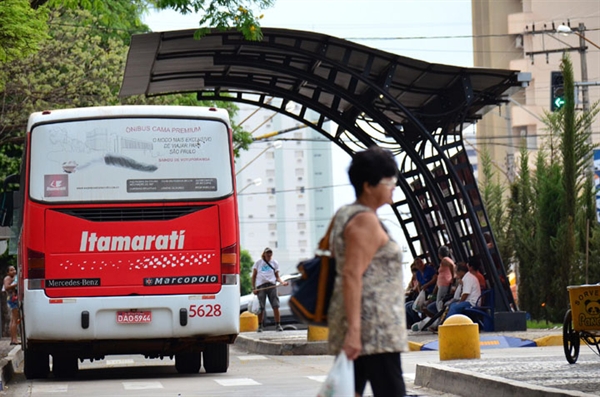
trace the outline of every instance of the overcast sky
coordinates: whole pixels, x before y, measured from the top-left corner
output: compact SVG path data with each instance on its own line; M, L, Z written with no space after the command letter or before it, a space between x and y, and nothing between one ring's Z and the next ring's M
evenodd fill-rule
M264 18L261 22L261 26L313 31L351 40L378 49L430 62L450 64L462 66L472 66L473 59L472 54L471 0L442 0L438 1L426 0L276 0L274 7L264 10ZM149 12L144 20L153 31L165 31L199 27L197 15L182 15L172 11Z

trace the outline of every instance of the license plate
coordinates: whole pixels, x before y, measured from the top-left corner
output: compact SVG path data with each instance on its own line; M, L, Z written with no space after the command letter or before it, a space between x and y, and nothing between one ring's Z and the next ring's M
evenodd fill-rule
M150 323L152 319L152 315L151 311L142 311L140 312L117 312L117 323Z

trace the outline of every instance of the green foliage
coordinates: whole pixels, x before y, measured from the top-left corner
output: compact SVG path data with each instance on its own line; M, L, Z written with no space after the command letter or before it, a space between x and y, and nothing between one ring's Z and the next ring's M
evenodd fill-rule
M252 290L251 277L252 271L252 267L254 263L249 252L247 250L241 249L240 252L240 273L241 295L251 294Z
M262 14L257 16L252 8L255 7L259 10L272 6L275 0L153 0L155 6L160 9L166 9L171 8L183 14L187 14L193 12L200 13L199 28L196 37L199 38L206 34L210 28L216 28L220 30L226 30L231 28L235 28L242 33L247 40L261 40L262 36L259 20L262 19Z
M6 86L0 92L3 102L0 108L0 147L10 143L21 144L26 128L28 116L33 112L50 109L127 104L160 104L202 106L216 106L226 108L232 117L237 110L235 104L230 102L218 103L211 101L199 102L194 94L174 95L149 98L139 97L119 98L118 94L122 79L127 51L127 47L118 34L113 37L106 35L106 27L100 23L98 18L88 11L80 10L56 10L49 16L50 38L44 42L42 49L37 54L6 64L0 71L0 81L7 81ZM236 125L233 138L237 148L245 149L248 145L249 134ZM4 175L10 173L3 168Z
M480 178L479 187L486 210L490 221L490 225L493 225L493 230L497 248L502 258L505 258L504 264L506 272L508 273L510 266L512 254L512 247L510 237L512 232L511 219L505 208L508 205L505 200L505 193L506 189L499 179L492 166L492 160L488 150L485 148L481 152L481 162L482 178Z
M528 311L534 319L543 319L547 321L561 322L568 305L567 285L582 284L587 263L591 282L600 282L600 232L596 221L593 185L590 167L594 147L589 136L590 127L599 111L598 104L594 104L587 112L576 113L575 106L573 72L570 60L566 54L561 63L565 89L565 105L555 113L545 112L544 120L550 136L538 152L535 173L530 173L526 148L521 151L520 168L516 182L511 186L511 199L508 207L513 229L511 241L515 261L518 265L520 309ZM586 260L589 224L589 261Z
M48 2L48 6L58 10L86 10L96 17L93 21L78 21L85 23L80 27L87 26L95 29L95 33L101 37L104 43L110 38L115 39L119 39L126 45L130 45L130 39L132 34L150 33L150 28L142 22L141 16L148 10L148 6L147 1L139 0L134 1L128 0L96 1L86 2L67 0L52 0ZM52 22L54 23L70 24L69 20L59 21Z
M47 15L44 9L35 10L31 8L28 0L2 0L0 4L0 65L12 62L12 61L35 53L39 48L41 43L47 36L47 28L46 21ZM2 88L4 80L0 79L0 90Z
M520 163L516 181L511 185L511 196L509 204L509 215L512 221L514 232L513 236L514 258L517 268L519 282L518 297L519 306L530 312L533 317L538 310L538 290L525 287L534 284L538 273L536 257L537 252L535 248L535 227L536 223L534 209L534 197L533 184L529 167L529 155L524 144L520 154Z
M86 11L69 11L63 12L53 11L49 18L51 38L45 41L43 46L37 54L6 64L0 71L0 81L6 82L2 95L3 101L0 116L0 146L10 142L19 143L24 135L29 114L33 112L48 109L119 104L117 95L121 81L127 48L119 39L109 39L104 42L97 29L96 18Z
M527 323L527 329L549 329L558 328L562 327L562 322L558 323L558 322L555 323L549 322L545 320L540 321L538 320L528 320Z

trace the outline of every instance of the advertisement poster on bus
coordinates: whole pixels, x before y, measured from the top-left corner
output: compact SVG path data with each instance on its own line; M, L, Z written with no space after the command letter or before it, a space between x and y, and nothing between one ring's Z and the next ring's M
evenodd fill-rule
M233 192L232 169L227 125L219 120L203 119L164 118L120 118L67 121L38 125L31 130L31 154L30 195L35 200L54 202L103 201L122 201L207 199L223 197Z

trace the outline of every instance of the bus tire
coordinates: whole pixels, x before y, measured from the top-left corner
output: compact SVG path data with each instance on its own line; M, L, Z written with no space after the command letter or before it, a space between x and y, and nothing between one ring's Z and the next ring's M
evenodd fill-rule
M49 371L49 354L40 352L33 351L30 349L26 349L24 352L24 374L27 379L44 379L48 377Z
M66 355L58 354L53 356L53 360L52 371L55 378L59 378L63 379L76 377L78 370L78 364L77 357L73 355Z
M175 366L178 373L183 374L189 374L198 373L201 367L201 353L179 353L175 355Z
M206 373L223 373L227 372L229 364L229 345L225 343L219 343L215 344L210 344L206 346L203 352L204 360L204 366Z

